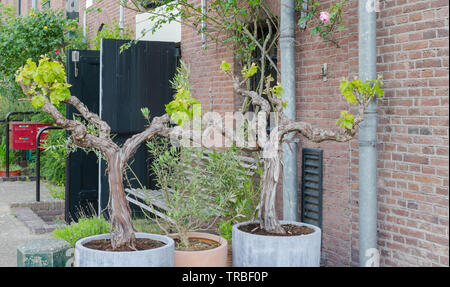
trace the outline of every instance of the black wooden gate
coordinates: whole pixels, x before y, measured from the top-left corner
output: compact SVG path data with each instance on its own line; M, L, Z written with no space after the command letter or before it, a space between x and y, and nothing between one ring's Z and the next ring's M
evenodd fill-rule
M162 116L165 112L165 105L173 99L173 92L170 83L175 73L177 62L177 51L175 43L140 41L120 54L120 47L129 41L123 40L103 39L101 45L101 63L100 110L101 118L111 125L111 133L115 134L114 140L121 144L131 136L144 130L147 123L141 113L140 108L147 107L150 111L151 116ZM128 174L129 178L138 178L141 184L147 187L151 187L152 181L149 177L146 148L143 144L138 150L134 157L130 159L129 163L135 175ZM109 187L108 180L105 174L106 164L102 161L100 173L101 177L100 186L101 186L100 203L102 210L106 208L109 197ZM132 181L132 186L136 188L141 187L137 181ZM138 207L132 206L133 211L140 211Z
M152 116L159 116L165 113L165 105L172 100L173 91L169 85L174 76L179 55L179 51L175 43L139 41L128 49L120 53L120 47L127 42L123 40L103 39L100 52L90 51L80 51L80 58L76 65L68 56L68 79L72 86L73 95L81 98L88 106L92 110L99 113L102 119L110 125L114 141L120 144L133 135L144 130L147 123L141 113L140 108L148 107ZM79 209L80 204L84 206L88 203L96 205L96 211L105 211L108 203L109 195L109 185L105 171L106 163L101 159L99 165L96 157L91 155L83 155L77 152L69 157L68 172L68 181L66 191L66 204L69 215L76 219L74 212ZM137 178L142 185L151 188L152 182L149 174L147 153L144 144L129 162L134 174L127 174L130 179ZM97 64L89 64L82 61L95 54L97 58ZM131 182L133 187L140 188L137 180ZM78 70L78 78L73 74ZM73 111L66 114L72 116ZM135 208L135 212L140 210Z
M93 151L88 154L81 150L77 150L76 152L69 154L66 163L66 186L65 219L67 223L73 220L77 221L81 212L89 216L98 209L98 164L97 157ZM99 113L99 104L98 97L99 93L100 69L100 51L94 51L82 50L80 51L69 51L67 57L67 75L68 81L72 86L70 89L72 95L78 97L88 107L91 112ZM73 115L78 115L78 112L71 106L67 106L66 115L67 119L73 119Z

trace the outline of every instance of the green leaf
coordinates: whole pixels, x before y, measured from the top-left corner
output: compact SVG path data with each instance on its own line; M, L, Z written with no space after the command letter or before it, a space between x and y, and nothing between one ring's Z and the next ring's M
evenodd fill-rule
M231 64L227 63L229 62L223 61L222 60L222 64L220 66L221 70L225 72L226 71L230 70L231 68Z
M252 77L254 75L258 72L258 68L256 64L254 63L252 63L250 67L250 68L245 67L241 72L243 77L248 78Z
M34 107L38 108L42 107L45 103L45 97L41 95L37 95L32 98L31 102Z
M144 118L148 120L150 115L150 112L148 108L146 106L145 108L141 108L141 112L144 117Z

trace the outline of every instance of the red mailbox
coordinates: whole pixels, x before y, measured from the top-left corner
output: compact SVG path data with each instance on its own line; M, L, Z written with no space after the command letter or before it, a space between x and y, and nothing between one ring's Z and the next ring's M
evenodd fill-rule
M51 124L35 122L11 122L10 125L11 136L11 140L10 145L11 145L11 149L16 150L32 150L36 149L36 138L38 133L41 128L46 127L51 125ZM41 136L41 144L45 143L45 139L46 139L48 135L48 131L45 131Z

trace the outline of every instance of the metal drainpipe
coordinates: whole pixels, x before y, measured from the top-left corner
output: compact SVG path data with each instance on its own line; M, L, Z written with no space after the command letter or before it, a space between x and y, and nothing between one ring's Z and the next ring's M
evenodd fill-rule
M203 19L201 22L201 26L202 32L201 34L202 38L202 48L205 49L207 48L207 42L206 35L205 33L207 28L206 23ZM207 7L206 0L202 0L201 3L201 7L202 15L206 15L207 11Z
M83 36L86 37L87 35L87 14L86 10L84 10L83 15Z
M37 0L33 0L32 3L32 9L37 9Z
M124 26L124 7L120 4L123 2L120 2L119 5L119 24L120 32L121 36L123 36Z
M281 52L281 82L284 90L283 99L287 101L287 105L284 111L287 117L296 121L296 81L295 58L295 29L296 25L295 16L295 0L281 0L280 46ZM283 143L283 220L298 221L298 206L297 201L298 181L297 152L296 143L292 142L289 147L287 143ZM287 135L286 138L291 138L293 135Z
M377 131L377 106L376 101L372 101L365 112L365 120L360 124L359 137L359 178L358 182L359 186L359 263L360 267L367 266L373 262L373 256L377 246ZM377 61L376 38L376 13L375 9L371 9L370 5L373 5L374 0L359 0L358 15L359 78L363 81L376 79L376 65ZM377 266L377 262L372 266Z

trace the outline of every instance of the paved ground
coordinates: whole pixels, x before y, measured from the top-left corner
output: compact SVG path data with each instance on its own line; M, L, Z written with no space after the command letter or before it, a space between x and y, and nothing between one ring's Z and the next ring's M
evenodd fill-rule
M0 182L0 267L15 267L17 260L17 246L24 242L35 239L42 238L51 238L51 233L42 234L38 235L32 234L30 230L13 215L9 206L11 202L27 201L35 201L35 182ZM41 184L41 200L50 199L51 197L45 188L45 184Z

